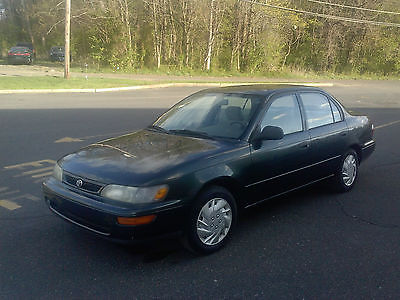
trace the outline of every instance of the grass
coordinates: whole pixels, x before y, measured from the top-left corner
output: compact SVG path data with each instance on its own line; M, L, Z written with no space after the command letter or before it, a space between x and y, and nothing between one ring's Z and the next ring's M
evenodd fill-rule
M399 78L392 76L388 77L371 74L343 74L323 73L307 72L299 70L285 70L273 72L251 74L251 73L230 72L221 70L214 70L210 72L190 69L183 70L162 65L160 69L113 70L110 68L97 68L92 65L87 68L80 66L78 62L72 63L71 71L76 74L69 80L66 80L60 76L0 76L0 90L27 89L85 89L104 88L121 87L152 84L179 82L193 83L210 82L221 83L219 82L229 83L234 82L240 84L240 78L243 78L243 82L253 81L245 77L255 78L266 82L270 79L277 79L299 81L317 80L376 79L385 80L392 79L399 80ZM52 68L62 74L63 68L63 63L37 60L33 66ZM126 78L118 78L110 76L110 74L119 75L149 75L159 75L159 80L138 80ZM95 77L89 74L89 78L81 77L86 73L97 73ZM0 65L7 65L5 60L0 59ZM230 82L229 78L236 78ZM191 77L197 76L196 80ZM169 76L176 76L173 79Z
M92 89L109 88L147 85L173 83L197 83L201 84L208 83L241 84L241 82L235 81L235 82L227 80L222 81L216 80L192 80L188 79L182 80L160 80L156 81L152 80L136 80L116 78L109 78L91 77L87 79L84 77L73 77L66 81L63 77L49 76L0 76L0 90L20 90L43 89ZM250 83L244 79L242 83ZM268 83L267 79L264 83Z
M93 78L85 79L84 77L70 78L68 81L61 77L43 76L22 76L14 77L2 76L0 79L0 90L27 89L84 89L103 88L120 87L141 85L153 83L148 81L138 81L126 79L112 78Z
M72 77L66 81L63 77L53 76L0 76L0 90L12 90L51 89L95 89L106 88L123 87L155 84L178 83L222 83L218 80L210 80L206 81L202 80L192 80L188 79L178 80L167 80L169 79L161 80L136 80L120 78L110 78L90 77L86 79L85 77ZM240 84L240 82L235 82L224 80L223 83L228 84Z
M151 69L147 68L127 70L114 70L108 67L96 68L90 67L87 69L78 66L74 66L71 68L72 72L83 73L114 74L126 75L130 74L145 75L175 76L190 77L216 77L229 78L233 77L242 78L258 78L275 79L303 81L306 80L400 80L399 76L393 75L382 75L370 73L359 74L355 73L343 73L321 72L308 71L287 69L275 71L270 71L251 73L247 73L235 71L217 70L207 71L203 70L181 69L160 66L162 67L159 69Z

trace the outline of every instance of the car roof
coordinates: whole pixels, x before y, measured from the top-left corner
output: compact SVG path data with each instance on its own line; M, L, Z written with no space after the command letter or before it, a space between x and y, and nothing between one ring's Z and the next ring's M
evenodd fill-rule
M226 93L247 94L256 95L267 96L275 92L287 92L285 91L291 92L312 90L315 91L323 91L316 87L303 85L289 84L253 84L251 85L245 85L229 86L217 88L212 88L200 91L206 93Z

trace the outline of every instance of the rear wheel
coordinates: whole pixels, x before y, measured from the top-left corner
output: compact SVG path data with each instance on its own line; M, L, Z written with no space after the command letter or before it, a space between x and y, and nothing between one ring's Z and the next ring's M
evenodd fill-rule
M231 235L236 219L237 210L235 201L231 193L224 188L217 186L212 186L201 193L194 206L191 213L189 223L189 228L186 237L186 246L197 253L208 254L216 251L223 247Z
M334 179L335 187L338 191L342 192L346 192L352 189L357 179L358 175L359 159L357 154L352 148L343 156L342 160Z

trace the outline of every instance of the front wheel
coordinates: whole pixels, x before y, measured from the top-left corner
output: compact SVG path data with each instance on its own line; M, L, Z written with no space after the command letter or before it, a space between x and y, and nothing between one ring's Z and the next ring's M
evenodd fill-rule
M346 192L352 189L355 184L358 175L359 159L357 153L351 149L342 157L341 163L337 172L334 177L334 181L336 189L340 192Z
M234 198L230 192L222 187L214 186L203 191L197 199L190 216L188 231L186 237L186 244L190 250L204 254L208 254L216 251L223 247L224 245L230 237L236 221L237 208Z

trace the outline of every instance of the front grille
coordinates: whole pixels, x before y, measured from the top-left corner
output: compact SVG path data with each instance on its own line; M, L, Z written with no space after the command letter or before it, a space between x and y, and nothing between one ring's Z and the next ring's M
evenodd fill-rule
M101 184L92 180L86 179L70 173L64 172L63 173L63 182L76 188L85 191L92 193L99 194L101 189L104 187L104 184ZM83 182L80 186L76 184L80 180Z

